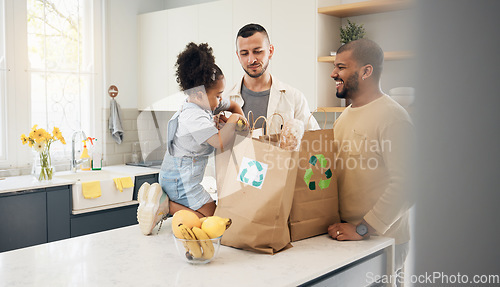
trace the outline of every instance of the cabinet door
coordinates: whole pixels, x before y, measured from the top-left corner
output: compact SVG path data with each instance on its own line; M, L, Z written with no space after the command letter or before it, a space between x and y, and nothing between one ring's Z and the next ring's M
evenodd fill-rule
M271 1L267 0L256 0L252 1L240 0L233 0L233 11L232 15L233 23L233 29L232 33L233 37L233 43L236 43L236 37L239 30L245 25L251 23L261 24L266 30L270 36L271 43L273 43L273 31L271 17ZM233 52L233 83L227 83L228 87L232 87L235 82L239 81L244 74L244 72L240 64L236 55L236 49L235 44L233 44L234 49ZM272 72L272 62L270 68Z
M142 185L143 184L147 181L150 185L151 184L159 182L158 174L149 174L151 175L136 176L135 178L134 191L133 196L133 200L137 200L138 191Z
M213 49L216 64L222 69L225 76L226 82L226 90L231 87L227 87L233 83L232 66L233 60L235 56L234 40L235 36L232 35L232 0L222 0L198 5L199 31L199 42L202 43L207 42Z
M47 188L47 222L48 242L69 238L70 236L70 226L71 204L71 186L62 186L60 187Z
M315 73L316 53L315 18L317 13L315 1L291 0L272 0L272 41L275 47L275 53L272 60L272 72L277 78L286 83L301 91L305 96L311 109L316 108L316 92ZM327 77L330 75L317 75Z
M167 14L165 10L157 12L140 15L137 17L138 23L138 85L139 93L138 106L139 110L150 110L161 104L160 103L168 94L167 73L168 69L167 62Z
M179 93L180 89L175 77L176 68L175 66L178 54L183 51L186 46L189 42L198 42L198 10L196 5L195 5L167 10L167 40L168 44L167 55L167 67L166 71L167 73L166 78L168 82L168 96L172 98L172 102L181 99L181 101L183 96Z
M0 197L0 218L2 219L0 223L0 252L41 244L47 242L46 205L46 193L42 190L36 190L13 195Z
M138 203L133 205L88 213L84 214L74 215L71 218L71 237L79 236L94 233L137 224L137 213Z

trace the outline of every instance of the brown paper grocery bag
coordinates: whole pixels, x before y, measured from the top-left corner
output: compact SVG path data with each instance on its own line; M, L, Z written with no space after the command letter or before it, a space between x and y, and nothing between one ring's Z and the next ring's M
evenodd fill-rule
M321 234L327 233L328 226L334 223L340 222L338 197L337 182L333 164L334 152L333 148L334 140L332 129L322 129L324 130L305 131L300 145L297 178L295 184L293 202L289 220L290 233L292 242Z
M288 225L288 220L292 203L297 170L296 162L298 158L298 152L285 150L254 138L236 135L235 142L226 169L226 173L224 177L224 182L218 192L218 204L214 215L232 219L232 225L224 234L222 238L223 245L264 253L273 254L290 246L290 235Z

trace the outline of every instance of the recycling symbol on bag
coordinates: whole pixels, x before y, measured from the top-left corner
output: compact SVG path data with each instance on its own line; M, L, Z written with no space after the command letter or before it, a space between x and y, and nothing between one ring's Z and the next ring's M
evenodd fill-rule
M265 176L267 172L267 164L261 163L255 160L252 160L244 157L238 177L239 181L244 183L249 184L254 187L261 189Z
M319 155L314 155L310 157L309 163L313 166L317 166L315 165L319 162L320 168L325 168L327 164L327 161L323 154L317 154ZM314 175L312 168L308 168L305 173L304 177L304 181L308 186L310 190L316 190L316 183L315 181L311 181L311 177ZM332 172L330 168L323 174L326 176L326 179L321 179L318 184L318 185L320 189L324 189L329 187L332 175Z

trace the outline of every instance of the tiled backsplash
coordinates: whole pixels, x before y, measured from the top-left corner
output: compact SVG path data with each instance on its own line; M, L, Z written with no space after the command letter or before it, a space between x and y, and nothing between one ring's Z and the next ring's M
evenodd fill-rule
M124 164L131 161L132 155L132 146L134 142L138 142L139 140L137 128L137 118L140 112L136 109L121 109L121 122L123 130L123 140L121 144L117 144L111 135L108 128L109 120L109 108L105 109L103 118L105 122L106 132L103 154L103 166Z
M166 150L166 136L167 124L174 112L158 111L153 112L149 111L139 111L136 109L122 109L121 112L122 127L124 131L122 144L117 144L111 136L108 130L105 139L104 165L113 165L124 164L132 161L133 144L137 142L140 143L141 151L141 157L139 160L153 161L151 160L162 160ZM109 108L105 116L107 127L109 120Z

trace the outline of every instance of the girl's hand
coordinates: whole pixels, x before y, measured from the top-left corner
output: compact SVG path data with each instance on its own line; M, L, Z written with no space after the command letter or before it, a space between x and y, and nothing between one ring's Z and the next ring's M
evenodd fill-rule
M225 123L229 120L228 119L222 112L221 114L219 114L218 118L218 122L221 123Z
M229 118L226 123L237 123L240 119L244 122L246 126L248 126L248 122L244 116L240 114L233 113Z

